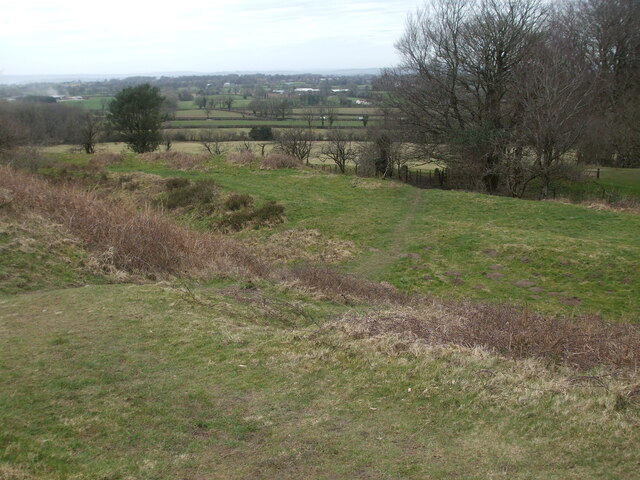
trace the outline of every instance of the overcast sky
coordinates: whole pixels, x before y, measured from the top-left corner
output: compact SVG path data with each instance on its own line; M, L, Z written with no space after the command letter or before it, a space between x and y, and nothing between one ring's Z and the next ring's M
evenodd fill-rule
M5 75L62 74L122 74L188 71L200 72L301 70L369 68L394 66L398 60L393 44L403 32L407 14L423 4L422 0L319 0L315 1L217 0L174 0L170 1L110 0L100 2L81 0L0 0L0 72Z

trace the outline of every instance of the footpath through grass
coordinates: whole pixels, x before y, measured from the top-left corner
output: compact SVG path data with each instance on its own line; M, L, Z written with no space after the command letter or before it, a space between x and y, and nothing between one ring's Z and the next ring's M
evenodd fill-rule
M298 229L317 229L328 239L352 241L357 253L342 265L345 269L361 273L374 280L390 282L402 290L450 297L525 304L538 311L554 314L590 313L635 322L640 311L640 215L596 210L576 205L523 200L454 191L422 190L388 181L327 174L311 170L268 170L231 166L215 160L200 171L180 172L164 166L133 163L116 168L120 171L140 170L169 177L177 175L195 179L211 178L227 191L252 194L260 201L272 200L284 204L287 222L273 230L246 232L240 236L266 237L275 231Z
M344 310L345 306L315 301L263 285L249 290L220 286L196 292L207 306L190 303L189 297L166 285L108 285L1 297L0 307L0 478L21 479L99 478L110 479L373 478L547 479L634 478L637 472L637 447L640 443L638 405L627 402L616 380L557 369L553 372L537 361L504 361L490 355L453 348L420 349L392 339L356 340L332 328L315 325Z

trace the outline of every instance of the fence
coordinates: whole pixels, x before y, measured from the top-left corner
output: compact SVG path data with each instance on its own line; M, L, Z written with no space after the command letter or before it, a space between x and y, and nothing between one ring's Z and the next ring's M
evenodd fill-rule
M385 178L391 178L409 184L418 188L447 188L448 169L438 169L426 171L417 169L413 170L403 165L400 169L393 169ZM326 172L337 174L343 173L336 164L309 164L310 167ZM352 166L350 165L345 167L344 175L355 175L366 176L362 172L358 173L358 165Z
M600 168L595 168L597 169L589 169L585 170L585 175L589 177L594 177L597 179L601 178L600 177Z

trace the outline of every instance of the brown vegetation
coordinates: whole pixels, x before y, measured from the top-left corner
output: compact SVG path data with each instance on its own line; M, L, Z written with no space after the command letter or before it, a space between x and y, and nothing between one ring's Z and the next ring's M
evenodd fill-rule
M280 279L308 291L319 294L323 297L333 300L351 301L365 301L376 304L384 303L401 304L408 301L409 297L388 284L372 282L355 275L341 273L328 267L309 265L300 265L280 272Z
M403 336L409 343L417 342L429 345L453 344L471 348L480 347L501 355L514 358L539 357L585 370L600 365L637 370L640 365L640 329L636 326L625 324L610 324L594 316L574 318L552 318L533 313L525 309L508 306L464 303L445 303L439 300L420 302L411 307L363 316L347 314L336 325L342 330L359 338L383 336L393 334Z
M56 186L26 173L2 165L0 169L0 186L11 199L4 207L17 211L24 210L34 212L63 225L84 242L87 248L99 257L106 259L117 269L137 274L152 275L191 273L239 273L250 276L266 274L266 268L260 261L229 240L192 231L176 225L159 212L148 207L139 210L121 201L101 198L95 194L85 192L71 186Z
M261 169L300 168L303 166L303 162L298 158L290 155L278 153L272 153L262 158L261 163Z
M257 161L257 156L253 152L247 151L243 151L241 152L233 152L227 155L226 159L229 163L237 165L250 165Z

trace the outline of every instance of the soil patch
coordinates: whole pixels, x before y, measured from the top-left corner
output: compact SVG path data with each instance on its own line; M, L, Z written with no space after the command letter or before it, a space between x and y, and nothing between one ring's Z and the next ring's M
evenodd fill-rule
M491 272L486 274L486 277L491 279L496 280L504 277L504 274L497 272Z

